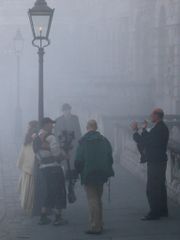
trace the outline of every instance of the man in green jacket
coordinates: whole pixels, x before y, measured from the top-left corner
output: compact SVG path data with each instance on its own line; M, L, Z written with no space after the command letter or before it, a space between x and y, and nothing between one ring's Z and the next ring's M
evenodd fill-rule
M77 151L75 162L75 167L81 176L81 181L82 185L84 185L87 196L90 212L90 229L85 233L90 234L101 234L103 230L103 212L102 205L103 185L107 182L110 177L114 176L114 172L112 167L113 163L112 148L110 142L96 130L98 129L97 122L94 120L90 120L87 124L87 132L82 138L79 142L79 145Z

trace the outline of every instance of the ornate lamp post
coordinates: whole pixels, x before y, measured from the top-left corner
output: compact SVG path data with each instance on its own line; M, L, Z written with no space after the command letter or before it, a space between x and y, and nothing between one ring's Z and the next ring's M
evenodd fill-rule
M31 10L30 8L28 13L32 30L33 36L33 40L32 42L33 46L37 47L38 49L39 63L39 100L38 109L39 121L41 121L44 115L44 85L43 74L44 68L43 70L44 52L44 48L50 45L49 35L52 23L53 15L55 10L49 7L48 8L47 2L44 0L36 0L34 7Z
M18 29L14 38L14 51L16 56L17 64L17 100L16 105L15 122L15 141L18 148L21 143L22 133L22 113L20 101L20 64L21 56L23 52L24 44L24 40L22 36L21 31Z

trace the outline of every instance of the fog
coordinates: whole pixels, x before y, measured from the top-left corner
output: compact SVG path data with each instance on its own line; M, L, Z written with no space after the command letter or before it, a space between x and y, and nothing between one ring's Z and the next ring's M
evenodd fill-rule
M78 114L88 117L93 116L100 117L104 115L110 116L144 114L148 113L153 104L149 100L149 96L145 91L153 87L147 84L148 80L154 82L153 76L150 76L151 68L151 44L146 46L146 39L150 37L145 30L149 23L141 21L145 28L137 28L138 33L145 32L134 37L134 28L138 20L134 19L135 14L134 1L120 0L48 0L48 5L56 10L54 16L50 34L51 44L45 50L44 77L45 90L45 115L55 118L60 114L60 107L65 102L69 102L73 107L73 111ZM0 19L1 37L0 64L1 87L0 100L1 132L9 139L14 131L17 100L17 69L16 58L13 46L13 39L17 30L20 29L24 39L24 47L20 65L20 102L22 110L23 126L25 132L28 120L37 119L38 105L38 60L37 49L33 47L31 43L33 38L27 13L28 9L34 5L34 0L0 0ZM146 53L148 57L146 67L141 75L142 63L141 55L145 57ZM142 36L143 41L139 42ZM136 51L139 45L140 50Z
M132 136L133 132L130 128L131 122L135 120L139 123L134 125L135 132L142 129L142 124L147 127L144 121L154 108L158 108L154 114L161 120L163 115L162 108L165 113L165 122L168 126L170 131L170 143L168 147L168 157L167 184L172 200L179 202L180 176L179 168L180 151L179 147L180 139L179 115L180 111L180 0L52 0L46 0L48 6L55 9L50 34L50 45L45 48L44 63L44 116L56 120L62 113L62 104L69 103L72 107L72 113L79 117L82 133L85 133L87 120L93 119L97 120L99 130L112 143L116 179L108 182L105 198L109 199L105 203L105 208L108 221L111 225L107 229L107 239L113 239L142 237L150 238L156 236L160 237L160 232L167 236L175 236L176 228L179 236L179 215L178 208L173 202L173 221L164 221L160 228L156 228L152 225L144 231L141 222L135 222L146 207L144 199L144 186L135 176L145 179L146 165L139 164L140 158L148 162L148 149L139 134L138 150ZM11 229L12 239L25 228L28 233L18 238L25 239L34 228L25 226L31 222L20 216L20 195L17 188L21 188L21 197L26 194L32 203L36 206L37 195L43 193L40 200L47 194L43 184L49 184L41 179L41 170L47 166L59 168L61 163L61 158L67 159L61 164L66 171L66 160L74 168L73 160L81 133L77 117L73 119L64 118L58 125L60 131L59 140L68 145L68 151L64 149L67 155L54 156L51 152L51 146L47 139L51 130L47 132L42 131L39 139L42 149L38 149L35 159L32 144L39 138L34 138L31 131L25 137L29 121L38 120L39 68L38 49L32 45L33 36L27 11L32 8L36 0L0 0L0 122L0 238ZM84 195L77 189L79 204L70 210L71 214L69 220L74 220L69 224L74 226L60 232L60 236L72 234L73 240L84 225ZM151 140L153 147L149 147L153 153L152 157L159 154L165 157L165 148L164 133L158 132L159 138L155 137ZM15 51L14 38L20 29L24 40L23 52L20 57L20 72L18 72L18 59ZM79 133L61 130L61 125L72 125L76 123ZM158 172L162 166L151 168L157 174L147 173L160 182ZM103 160L105 155L99 157L91 148L92 156L89 161L96 157ZM162 185L153 180L152 188L156 189ZM73 180L71 171L67 171L68 181ZM102 160L92 177L100 173L99 166L103 163ZM27 165L27 169L20 166L23 158ZM43 230L42 236L36 239L41 239L45 235L52 232ZM85 167L83 156L79 168ZM72 147L67 140L69 136L73 142ZM165 171L162 179L165 188ZM111 156L111 148L105 152ZM44 150L46 154L41 156L40 150ZM152 122L146 130L151 130ZM23 152L26 147L30 147L27 152ZM61 211L57 212L57 216L61 217ZM91 129L96 130L96 123L92 123L95 127ZM21 106L18 110L18 98ZM26 181L26 190L22 183ZM51 238L57 234L53 231ZM18 86L18 75L21 79ZM32 130L37 132L37 126ZM161 147L159 141L164 141ZM27 146L23 143L26 138ZM45 164L40 163L45 159ZM64 177L62 172L61 182ZM64 188L61 193L66 193ZM92 190L92 200L94 194ZM24 198L24 202L29 200Z

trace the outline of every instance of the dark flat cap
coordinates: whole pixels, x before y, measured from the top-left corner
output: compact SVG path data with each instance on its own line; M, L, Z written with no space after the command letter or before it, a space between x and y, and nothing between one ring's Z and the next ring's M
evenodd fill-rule
M51 124L55 124L57 122L48 117L46 117L42 119L41 124L42 128L45 124L53 123Z

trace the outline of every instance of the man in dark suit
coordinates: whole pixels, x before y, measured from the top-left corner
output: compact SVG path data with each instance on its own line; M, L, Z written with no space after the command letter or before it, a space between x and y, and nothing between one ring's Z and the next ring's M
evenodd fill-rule
M157 220L163 217L168 217L167 195L166 182L167 157L167 149L169 137L169 131L163 120L164 116L164 113L162 109L155 109L151 115L151 119L154 126L149 132L147 129L147 122L144 123L142 134L137 131L139 130L138 125L136 122L132 124L132 128L135 132L133 136L135 142L143 146L144 146L145 153L147 162L147 196L150 208L150 212L141 220Z

